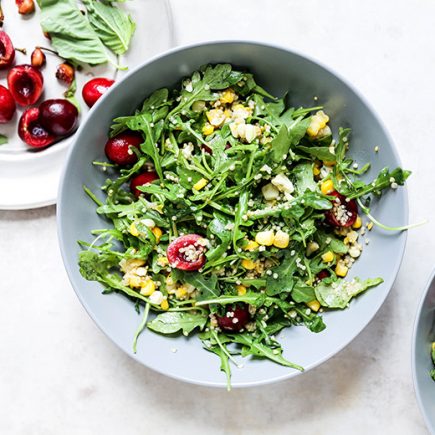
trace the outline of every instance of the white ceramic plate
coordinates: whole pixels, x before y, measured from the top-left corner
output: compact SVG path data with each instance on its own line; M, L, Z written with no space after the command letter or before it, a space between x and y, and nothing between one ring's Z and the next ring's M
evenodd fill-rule
M61 169L66 152L74 136L68 138L44 150L36 151L29 149L19 138L17 132L18 121L23 110L20 107L11 123L0 125L0 133L5 134L9 139L8 143L0 146L0 209L29 209L54 204L56 200ZM170 8L167 1L143 0L135 0L124 5L131 13L138 25L129 52L118 61L122 65L128 65L130 70L148 58L168 48L173 45L173 32ZM2 2L5 18L4 30L10 35L15 47L28 49L27 56L17 51L15 64L30 63L30 54L36 46L49 46L49 42L42 34L39 24L39 10L29 17L23 17L18 14L14 1ZM49 98L61 98L65 88L55 77L56 66L61 62L56 56L47 54L47 64L42 71L44 76L44 93L39 102ZM78 90L76 95L81 103L81 123L89 110L81 98L82 85L93 76L104 76L120 80L126 72L117 70L110 66L100 66L77 73ZM6 85L7 71L0 71L0 83Z

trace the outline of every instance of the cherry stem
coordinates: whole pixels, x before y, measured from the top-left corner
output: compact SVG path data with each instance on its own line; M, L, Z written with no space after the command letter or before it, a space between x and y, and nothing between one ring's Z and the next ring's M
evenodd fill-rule
M64 59L60 57L62 56L59 56L58 52L50 48L40 46L34 47L37 49L41 49L41 50L49 52L53 54L62 59Z
M23 53L25 56L27 53L27 52L26 48L19 48L15 47L15 51L17 51Z

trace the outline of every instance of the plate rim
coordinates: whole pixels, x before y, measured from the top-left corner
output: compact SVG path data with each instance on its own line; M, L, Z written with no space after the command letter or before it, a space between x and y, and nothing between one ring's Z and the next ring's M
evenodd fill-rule
M411 366L413 385L415 395L420 412L427 427L431 433L435 433L435 428L432 421L430 421L426 411L426 407L423 401L418 382L417 377L416 350L417 352L417 332L421 316L422 310L429 292L433 283L435 286L435 267L430 274L423 289L414 318L412 338L411 357Z

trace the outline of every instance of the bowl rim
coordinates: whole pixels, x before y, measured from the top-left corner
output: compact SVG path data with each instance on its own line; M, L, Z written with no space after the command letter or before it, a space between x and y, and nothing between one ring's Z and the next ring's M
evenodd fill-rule
M427 427L431 432L435 430L432 423L427 415L426 411L421 394L417 377L416 357L417 337L417 331L419 323L421 318L421 314L428 294L430 290L433 283L435 284L435 268L434 268L426 282L424 289L422 292L416 312L414 320L412 337L411 358L411 368L412 372L413 386L420 412L424 420Z
M369 111L378 123L391 147L391 152L398 165L402 168L402 163L395 144L389 131L375 109L359 91L356 87L334 70L320 61L291 48L278 44L250 39L212 39L178 46L167 50L144 61L126 74L120 81L115 83L97 102L92 108L90 112L97 110L102 105L111 93L116 91L120 84L141 69L152 63L176 53L205 46L228 45L237 45L244 44L250 46L257 46L289 53L313 64L319 67L336 78L343 84L350 89ZM139 359L138 355L127 353L103 328L98 322L97 318L80 294L74 284L74 273L71 266L67 260L66 247L63 236L63 194L66 184L66 173L70 159L80 137L90 118L89 116L81 124L74 136L74 142L69 146L67 154L63 164L58 191L57 218L57 230L59 245L65 269L72 287L81 303L98 328L120 349L137 362L150 369L176 380L200 386L226 388L226 382L208 381L201 381L183 376L165 372L157 367L151 366ZM286 374L261 380L232 383L232 389L252 387L271 384L291 378L307 372L322 364L341 351L346 347L369 325L385 302L394 284L404 256L408 236L406 230L403 235L399 254L394 264L391 284L380 301L378 306L370 316L366 318L364 325L356 334L345 341L332 352L328 352L325 356L308 367L302 372L290 372ZM403 217L405 226L409 221L409 206L407 186L401 188L404 196Z

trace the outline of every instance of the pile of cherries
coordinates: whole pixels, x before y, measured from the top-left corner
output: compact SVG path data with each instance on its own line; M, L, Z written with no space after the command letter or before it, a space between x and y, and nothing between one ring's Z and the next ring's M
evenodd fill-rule
M31 64L24 64L12 66L15 58L15 49L10 38L6 32L0 29L0 70L8 69L7 80L8 88L0 84L0 123L7 123L11 121L17 109L17 105L25 108L18 123L18 135L29 146L35 148L44 148L53 144L61 139L70 135L77 129L79 114L77 107L66 99L62 98L45 100L37 106L35 106L40 99L44 88L44 79L40 70L46 62L45 55L39 46L34 50L31 56ZM91 108L115 81L104 78L94 78L85 84L82 91L83 99ZM56 77L70 86L74 78L74 68L65 62L57 67Z

